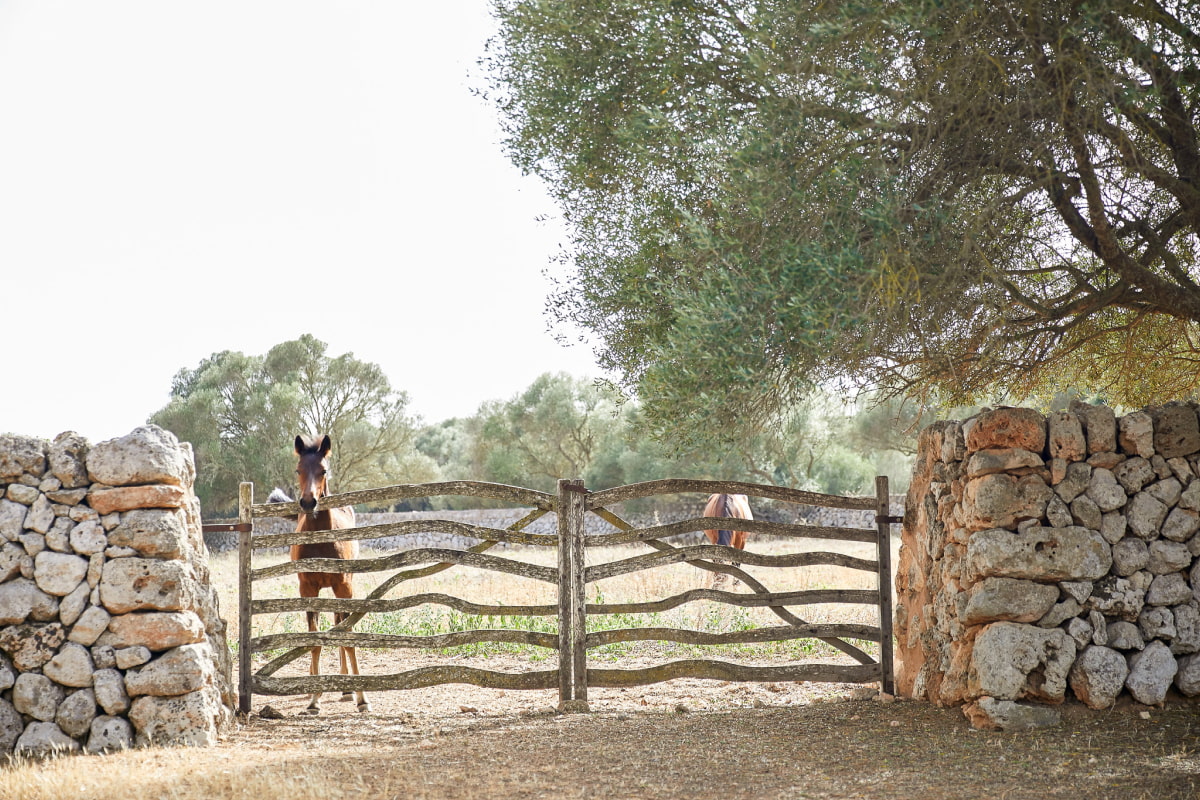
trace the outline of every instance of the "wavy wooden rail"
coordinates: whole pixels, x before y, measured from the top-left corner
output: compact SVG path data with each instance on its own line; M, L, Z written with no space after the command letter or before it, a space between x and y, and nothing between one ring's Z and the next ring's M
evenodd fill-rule
M666 538L704 530L735 529L758 535L766 535L786 538L825 539L869 543L875 543L877 536L877 531L865 529L812 526L718 517L706 518L702 517L644 528L624 530L615 533L591 535L586 538L587 547L616 546Z
M782 487L729 481L666 479L640 483L589 493L586 502L588 510L594 510L630 500L666 494L699 493L703 494L722 493L734 493L804 505L855 510L876 510L876 498L854 498L816 493Z
M550 547L557 546L557 536L550 534L536 534L481 526L449 520L431 519L427 520L409 520L334 531L271 534L256 536L254 543L255 549L262 549L295 545L354 540L363 541L392 537L399 537L429 533L449 534L486 541Z
M669 641L686 644L707 646L760 643L791 640L802 638L820 638L841 637L878 641L881 633L879 627L857 624L830 624L826 625L783 626L719 633L670 628L643 628L600 631L587 634L586 641L589 648L622 642L641 641Z
M498 643L521 644L558 650L558 638L557 634L507 629L478 629L426 636L415 636L342 632L303 632L265 635L250 640L255 651L267 651L285 647L342 646L384 649L406 648L419 649L438 649L485 643Z
M672 662L652 667L639 669L589 669L587 675L589 685L599 687L627 687L651 684L678 678L695 678L744 682L766 682L799 681L862 683L881 680L883 674L881 665L875 663L867 665L838 665L808 664L777 666L750 666L718 661L697 659Z
M498 557L444 548L418 548L387 556L371 559L310 558L286 562L252 571L252 578L256 581L304 572L359 573L383 571L418 564L432 562L468 566L521 576L553 584L558 583L558 573L554 569Z
M828 565L874 572L878 567L878 562L854 557L839 553L811 552L769 556L718 545L698 545L687 547L682 547L670 552L661 552L637 556L587 568L585 572L586 580L591 582L670 564L705 559L721 559L759 566L774 567L798 567Z
M532 690L557 688L559 681L558 670L517 673L507 673L459 666L439 665L399 673L380 675L328 675L293 677L270 677L259 675L253 676L253 692L258 694L279 695L307 694L316 691L373 691L422 688L453 683L505 690Z
M332 495L318 499L317 510L324 510L345 506L386 503L402 500L442 496L465 496L509 502L519 506L532 506L543 511L553 511L557 499L553 495L510 485L475 481L450 481L421 484L404 484ZM283 503L250 504L250 512L252 517L294 516L301 512L297 502Z
M449 595L437 593L424 593L391 599L285 598L254 600L251 605L252 613L257 614L309 611L351 613L356 612L373 613L401 611L427 604L442 605L470 615L491 617L520 616L549 616L557 613L558 605L507 605L474 603ZM667 611L692 602L707 600L745 608L821 604L857 604L878 605L878 590L823 589L753 595L712 589L693 589L661 600L630 603L590 603L585 606L589 615L646 614Z

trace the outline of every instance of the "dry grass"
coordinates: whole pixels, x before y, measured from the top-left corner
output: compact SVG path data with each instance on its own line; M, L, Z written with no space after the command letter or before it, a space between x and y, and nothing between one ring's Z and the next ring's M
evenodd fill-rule
M1195 704L1148 710L1128 704L1102 714L1067 705L1061 727L1028 733L981 733L970 729L960 711L921 704L855 699L852 686L822 684L726 684L709 681L679 680L653 686L590 691L591 715L553 714L555 692L510 692L453 686L374 695L372 714L356 714L352 705L330 698L321 717L300 716L304 698L267 698L284 716L278 720L251 715L213 749L145 749L102 757L72 757L37 763L15 762L0 769L0 798L19 800L95 800L237 798L260 800L315 800L329 798L395 798L465 800L488 798L691 798L697 800L756 798L1072 798L1169 800L1200 797L1200 715ZM481 602L552 603L554 589L530 581L457 569L403 587L403 592L441 591ZM683 564L653 574L614 579L599 587L608 601L661 597L697 585L698 576ZM365 671L395 671L398 657L410 668L439 659L513 671L528 667L529 653L412 655L381 651L364 654ZM807 568L783 577L750 567L770 588L871 587L871 574ZM875 622L871 607L839 606L804 610L812 621ZM233 559L221 556L214 565L223 608L231 617L236 608ZM260 588L259 595L291 596L293 581ZM675 612L674 623L706 622L694 607ZM268 617L258 621L264 632L298 624ZM507 556L551 561L549 552L510 551Z

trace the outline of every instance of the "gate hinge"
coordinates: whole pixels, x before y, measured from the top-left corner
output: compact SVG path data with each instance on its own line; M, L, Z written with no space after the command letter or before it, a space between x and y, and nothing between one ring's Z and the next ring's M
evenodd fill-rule
M904 520L904 515L896 516L892 516L876 515L875 520L876 523L896 524L902 524Z

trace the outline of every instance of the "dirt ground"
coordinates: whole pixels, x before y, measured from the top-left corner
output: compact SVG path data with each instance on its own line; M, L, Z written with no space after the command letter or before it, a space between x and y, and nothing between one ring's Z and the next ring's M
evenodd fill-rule
M445 798L713 798L1014 798L1074 797L1134 799L1200 798L1200 706L1179 701L1159 710L1125 702L1103 713L1067 703L1060 726L1031 732L982 732L971 729L961 710L879 698L872 687L838 684L738 684L686 679L630 689L590 689L590 714L556 714L557 692L492 690L460 685L371 695L372 710L362 715L336 695L325 695L321 716L303 715L306 698L255 697L254 713L238 725L213 754L235 764L273 765L291 774L335 772L348 797ZM482 662L461 658L460 663L501 671L529 670L528 663L494 656ZM364 664L364 672L393 672L397 667ZM265 718L260 712L269 704L281 718ZM423 665L416 656L402 666L403 670Z

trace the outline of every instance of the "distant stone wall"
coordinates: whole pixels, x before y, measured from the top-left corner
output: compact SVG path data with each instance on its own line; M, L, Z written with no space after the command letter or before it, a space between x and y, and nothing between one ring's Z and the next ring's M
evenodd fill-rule
M1174 403L1117 417L1110 408L1076 403L1069 410L1045 416L1029 409L1001 408L962 422L939 422L923 430L909 495L896 580L897 691L942 705L962 704L977 727L1002 727L1015 717L1044 715L1048 708L1017 703L1023 699L1058 705L1071 694L1093 708L1110 707L1123 692L1148 705L1162 704L1173 690L1188 698L1200 694L1200 425L1195 404Z
M43 754L55 750L97 752L144 744L211 744L232 716L231 657L209 575L198 501L192 491L195 474L191 448L157 426L138 428L129 436L93 445L74 433L63 433L53 441L17 436L0 436L0 753Z

